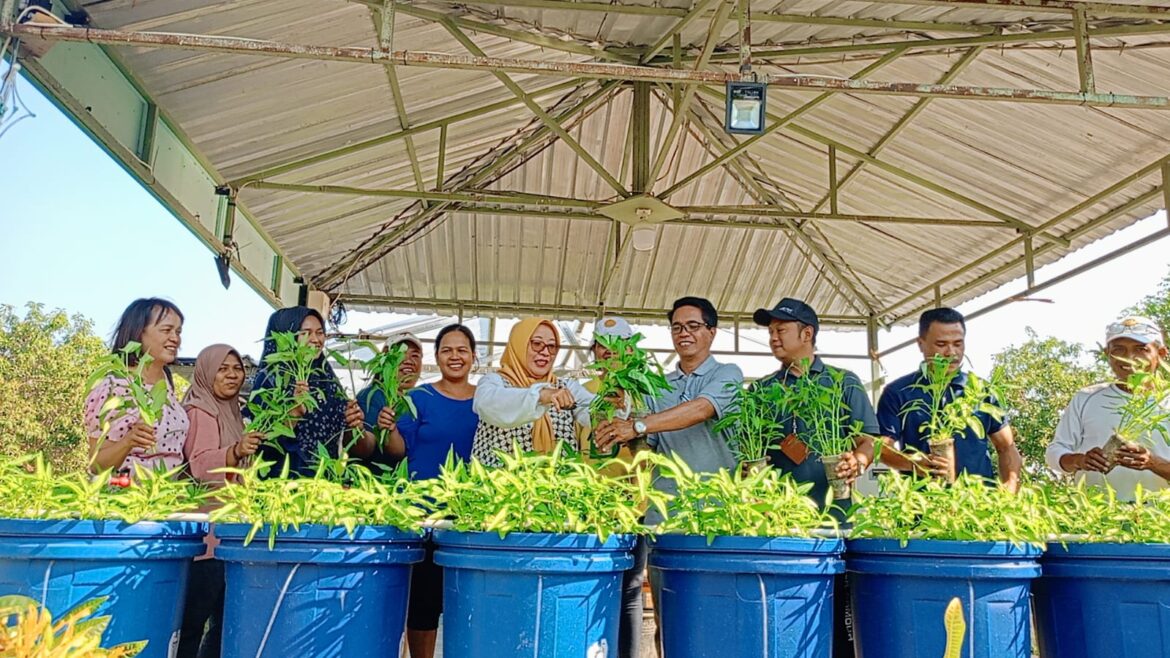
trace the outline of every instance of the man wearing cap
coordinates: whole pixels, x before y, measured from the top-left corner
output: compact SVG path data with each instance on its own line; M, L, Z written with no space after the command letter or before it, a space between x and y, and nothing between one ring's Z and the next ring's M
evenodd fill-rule
M929 392L922 388L926 382L925 365L937 355L950 359L953 376L946 394L948 402L963 394L969 376L962 370L965 348L965 320L962 314L952 308L934 308L920 315L917 344L924 358L921 368L887 384L880 397L877 412L882 434L900 450L910 448L927 455L923 462L917 464L898 452L883 452L883 462L896 469L906 471L925 471L940 476L950 472L950 465L946 456L930 454L929 438L920 429L927 420L927 410L913 407L912 403L920 400L930 404ZM996 451L1000 481L1011 491L1018 491L1022 458L1015 444L1013 432L1005 419L980 411L974 415L982 427L983 438L969 427L954 437L954 474L970 473L994 482L995 474L989 452L988 442Z
M1153 372L1167 355L1166 339L1162 331L1152 320L1144 317L1131 316L1109 325L1106 334L1106 353L1116 381L1090 386L1076 393L1062 414L1053 439L1046 451L1046 461L1053 471L1063 474L1078 474L1088 485L1112 487L1120 500L1132 500L1138 484L1147 491L1165 488L1170 477L1170 446L1159 436L1145 437L1138 445L1124 447L1118 451L1116 463L1111 463L1101 449L1113 434L1119 420L1118 406L1133 393L1126 384L1136 367ZM1162 400L1160 404L1167 407L1170 401ZM1170 420L1166 429L1170 432Z
M634 564L623 575L617 658L641 658L642 619L643 615L642 587L645 577L648 553L645 535L639 535L633 552ZM630 339L635 331L623 317L607 316L598 321L594 327L591 350L595 363L613 358L614 354L597 339L602 338ZM583 453L589 454L593 439L590 428L581 426L581 448ZM628 462L632 460L633 452L630 445L622 445L617 457ZM595 377L582 385L587 391L596 394L600 385L600 377Z
M761 308L756 311L753 318L756 324L768 328L770 346L773 354L782 364L779 370L753 384L753 388L775 385L793 386L803 374L802 367L807 361L809 378L824 386L833 386L834 373L842 370L826 364L816 354L816 338L819 331L819 317L809 305L798 299L784 298L771 309ZM799 419L783 418L785 438L768 451L770 463L781 471L791 473L796 480L814 484L808 495L819 503L825 503L829 494L829 483L820 455L811 454L800 438L805 428ZM843 370L844 404L848 406L848 423L861 422L861 434L854 450L843 454L836 468L837 477L853 482L873 460L873 436L878 434L878 423L872 406L858 377L848 370ZM837 502L843 510L850 504Z
M400 333L389 338L383 351L388 351L400 345L406 345L405 357L398 367L399 392L405 393L416 385L421 374L423 348L421 340L410 333ZM372 381L356 395L356 399L363 411L366 425L371 428L393 429L395 421L393 410L387 408L386 399L376 382ZM378 449L366 461L367 466L378 465L392 469L400 460L391 456L382 449Z

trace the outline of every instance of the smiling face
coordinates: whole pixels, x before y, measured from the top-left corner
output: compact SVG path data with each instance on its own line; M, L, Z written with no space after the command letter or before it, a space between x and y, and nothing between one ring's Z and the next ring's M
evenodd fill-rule
M314 315L308 315L302 322L298 336L303 343L313 346L319 355L323 349L325 342L325 337L324 328L319 320Z
M414 387L420 376L422 364L422 352L420 348L412 342L407 342L405 357L398 369L399 382L401 390L406 390Z
M699 358L709 353L715 336L715 329L707 325L702 316L702 312L698 307L690 306L680 306L671 316L671 332L673 345L680 358L684 359Z
M142 333L141 342L143 352L151 356L155 361L164 365L169 365L175 362L178 351L181 345L182 321L179 316L162 307L157 307L153 314L158 313L153 322L147 324Z
M218 398L224 400L234 400L238 396L244 380L245 372L243 365L239 357L234 353L229 353L217 370L212 385L212 392Z
M436 351L436 360L443 379L449 382L456 383L466 381L474 361L474 354L467 336L460 331L452 331L444 335Z
M548 325L540 324L529 340L526 350L526 368L533 377L539 379L543 378L551 372L556 354L560 350L556 335Z
M934 322L929 326L925 335L918 338L917 342L925 360L929 361L936 356L943 356L951 361L951 372L957 371L961 366L965 351L965 330L962 324Z
M813 338L814 331L812 327L795 321L785 321L773 319L769 325L769 342L773 355L785 365L790 365L802 359L812 359L814 355Z
M1110 367L1119 382L1125 382L1134 372L1136 367L1148 372L1157 367L1166 354L1166 348L1155 342L1143 343L1128 337L1119 337L1111 341L1106 348L1106 352Z

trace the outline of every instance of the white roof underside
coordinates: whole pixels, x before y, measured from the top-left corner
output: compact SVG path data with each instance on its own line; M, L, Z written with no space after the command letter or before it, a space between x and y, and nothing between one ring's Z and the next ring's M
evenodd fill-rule
M827 317L862 319L873 312L883 323L904 321L933 302L936 281L947 302L953 306L1024 274L1024 247L1019 242L974 266L967 265L1020 238L1013 228L832 221L801 221L802 241L789 230L728 228L714 221L779 223L749 213L711 218L712 226L663 225L650 253L625 249L614 267L615 225L607 220L450 211L403 231L423 207L418 200L243 188L239 201L309 281L317 281L364 244L398 232L369 266L355 267L333 292L353 296L357 306L386 305L401 313L462 305L480 315L512 316L526 308L556 307L564 316L584 316L601 307L658 311L683 294L707 295L727 315L748 313L783 296L803 297ZM979 204L1036 228L1170 152L1170 111L935 99L880 150L879 160L955 193L949 196L869 162L839 193L839 214L994 220ZM127 68L225 181L515 97L489 71L396 68L406 115L399 117L384 66L162 49L116 48ZM751 147L733 168L718 167L669 196L671 206L774 205L776 209L828 212L829 164L825 138L868 154L916 103L916 97L838 94ZM95 27L236 36L332 46L377 46L376 13L364 4L339 0L105 0L85 4ZM527 107L516 104L448 126L442 190L495 190L608 202L621 197L561 140L544 137L508 166L467 189L475 174L543 125ZM817 0L752 2L754 48L857 44L874 40L951 39L980 34L765 21L761 13L972 24L1008 32L1070 30L1072 15L988 7ZM621 53L651 45L680 20L679 15L653 16L418 0L409 6L507 29ZM957 85L1076 90L1076 51L1068 40L988 46L950 82ZM651 191L662 192L743 138L722 133L722 99L697 92L682 140L665 143L673 102L668 89L653 88L649 160L664 146L670 155ZM1041 266L1154 212L1162 206L1157 169L1149 176L1045 228L1063 246L1037 234L1035 263ZM1170 96L1170 30L1165 33L1093 39L1097 91ZM417 188L406 139L396 140L266 178L281 183L403 190ZM632 88L618 85L565 123L568 132L628 189ZM832 55L768 56L755 59L757 71L849 77L878 59L880 51ZM906 54L869 77L873 80L936 83L968 50L958 48ZM441 24L397 11L392 49L468 54ZM594 59L467 29L466 33L488 56L576 62ZM435 190L441 131L433 128L411 138L424 185ZM554 117L600 89L606 81L581 79L579 84L535 99ZM775 120L818 96L772 88L767 102ZM703 16L681 32L685 53L697 56L711 27ZM735 53L739 43L734 17L719 29L717 52ZM508 74L529 93L569 78ZM1154 22L1140 17L1090 17L1091 29ZM1150 197L1092 228L1087 223L1143 194ZM842 177L861 161L838 149L838 173ZM656 6L689 10L691 2L664 0ZM734 58L711 64L736 69Z

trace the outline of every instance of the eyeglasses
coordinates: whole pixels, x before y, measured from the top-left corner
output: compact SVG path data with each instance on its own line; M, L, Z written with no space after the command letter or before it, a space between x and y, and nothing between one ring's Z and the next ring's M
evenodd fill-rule
M559 345L551 342L547 343L537 339L529 340L529 347L533 352L538 354L543 352L547 352L551 356L556 354L559 350Z
M676 323L670 324L670 330L673 335L678 335L684 333L684 332L692 334L706 328L710 328L710 325L702 322L688 322L684 324Z

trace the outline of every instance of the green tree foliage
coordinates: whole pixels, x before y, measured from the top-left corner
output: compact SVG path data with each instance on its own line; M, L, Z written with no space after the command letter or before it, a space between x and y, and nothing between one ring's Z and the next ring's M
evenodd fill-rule
M1009 347L994 356L994 366L1001 381L1006 383L1003 404L1012 411L1011 424L1015 431L1017 443L1024 460L1025 471L1034 474L1046 473L1044 453L1054 433L1061 414L1074 393L1085 386L1108 379L1109 375L1103 363L1081 345L1064 341L1053 337L1040 337L1030 328L1026 328L1027 341Z
M1161 282L1157 291L1145 297L1134 306L1127 310L1127 314L1140 315L1153 319L1165 332L1170 325L1170 273Z
M85 383L90 372L109 351L102 340L95 335L90 321L78 315L71 317L61 310L46 311L41 304L28 303L22 316L14 306L0 304L0 451L0 456L12 457L41 451L46 461L63 473L85 468L88 449L82 419L83 406L86 395Z

